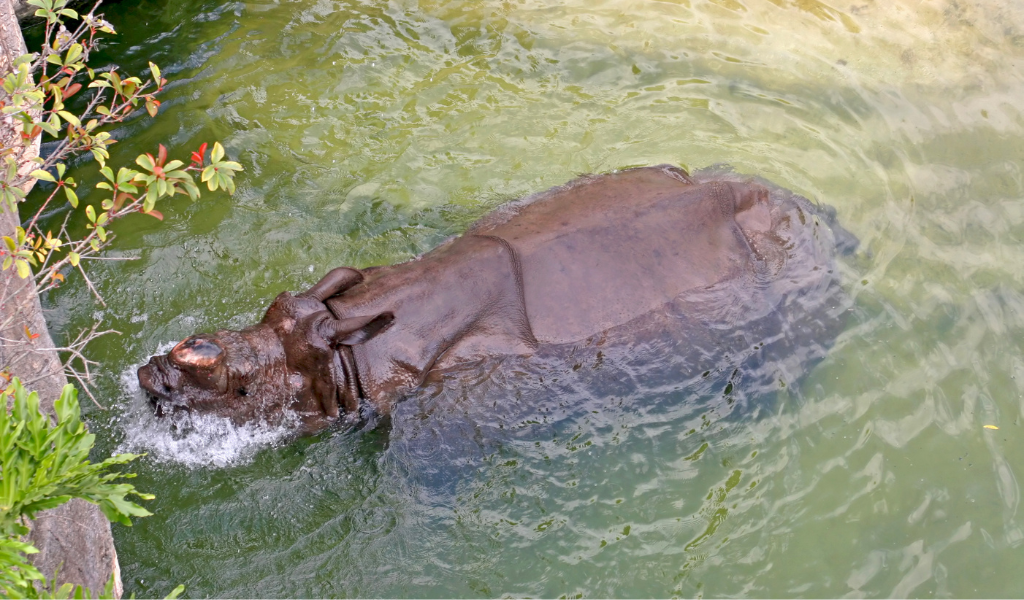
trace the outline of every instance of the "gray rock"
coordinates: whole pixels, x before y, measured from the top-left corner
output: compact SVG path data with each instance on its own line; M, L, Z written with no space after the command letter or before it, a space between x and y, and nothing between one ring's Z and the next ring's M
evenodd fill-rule
M32 557L33 564L48 578L59 571L58 581L84 585L95 594L101 592L113 573L115 577L115 597L121 596L120 574L109 522L96 505L80 500L74 500L57 508L40 514L33 524L28 540L41 551ZM21 379L27 387L39 393L43 410L53 414L53 401L58 398L67 380L49 334L33 281L20 279L12 268L0 274L0 366ZM0 0L0 74L9 72L13 58L26 52L15 12L15 6L29 6L20 0ZM0 207L0 235L13 236L20 218L7 207ZM0 142L5 147L16 147L21 145L10 120L0 121ZM38 139L34 145L21 149L21 160L25 169L31 168L29 158L38 155ZM28 339L23 329L26 325L31 332L40 334L36 339Z

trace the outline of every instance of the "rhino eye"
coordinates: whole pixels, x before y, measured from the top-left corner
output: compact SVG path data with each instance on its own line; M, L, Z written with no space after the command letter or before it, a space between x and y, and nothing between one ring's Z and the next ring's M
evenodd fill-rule
M191 337L177 344L169 355L176 362L182 365L204 368L212 367L219 359L223 353L223 348L216 341L195 337Z

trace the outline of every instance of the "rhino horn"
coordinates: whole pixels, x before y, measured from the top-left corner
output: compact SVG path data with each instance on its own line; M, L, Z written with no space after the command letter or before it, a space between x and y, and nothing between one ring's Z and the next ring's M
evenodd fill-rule
M364 343L380 333L388 327L394 319L393 313L386 312L376 315L354 317L342 319L328 319L319 324L318 330L325 340L333 346L342 345L350 346Z
M222 356L223 350L218 343L199 337L193 336L178 343L172 350L170 355L176 362L202 368L212 367Z

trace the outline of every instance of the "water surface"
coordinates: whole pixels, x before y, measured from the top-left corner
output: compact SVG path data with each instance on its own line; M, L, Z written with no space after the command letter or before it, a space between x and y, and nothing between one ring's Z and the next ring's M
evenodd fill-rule
M143 0L107 8L119 33L96 58L140 73L152 58L171 79L158 120L140 117L119 129L113 160L126 160L163 142L179 156L215 138L246 168L235 195L165 201L163 224L142 216L123 223L111 255L136 259L90 265L108 305L100 308L80 281L45 299L57 338L99 319L124 334L96 342L92 355L103 363L98 392L112 409L90 415L103 452L129 448L151 452L136 467L138 488L155 493L154 516L115 530L126 593L154 597L184 582L188 596L256 597L385 596L1019 596L1024 587L1020 494L1024 397L1024 178L1024 11L1010 0L836 3L813 0L541 1L283 1ZM666 162L694 169L722 162L833 206L862 246L838 265L852 305L844 333L810 372L771 391L735 383L744 412L725 399L731 364L707 385L686 382L574 404L575 396L551 397L552 412L496 437L462 426L326 434L293 442L274 429L226 430L215 423L184 439L147 415L130 373L151 354L196 331L250 325L279 290L303 290L331 266L387 264L424 252L500 203L593 172ZM437 413L463 425L479 399L470 394ZM404 412L410 420L435 397L429 389ZM82 164L81 176L95 182L95 164Z

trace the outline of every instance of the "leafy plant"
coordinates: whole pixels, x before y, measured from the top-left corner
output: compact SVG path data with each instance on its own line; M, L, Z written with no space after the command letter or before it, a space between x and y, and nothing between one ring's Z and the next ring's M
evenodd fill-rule
M71 594L88 594L88 590L68 584L61 586L48 582L40 572L28 562L27 556L39 551L20 538L30 532L25 522L41 511L57 507L73 498L80 498L98 505L106 517L112 521L131 526L131 517L144 517L152 513L127 498L132 495L142 499L153 499L152 495L141 493L129 484L117 482L135 476L115 471L113 467L133 461L138 455L119 454L96 464L90 462L88 456L96 437L87 431L81 419L77 391L71 384L65 386L59 399L54 402L55 424L39 408L39 398L36 392L29 393L15 377L0 396L7 409L0 412L0 555L0 590L8 597L37 597L49 590L51 597L67 597ZM45 584L42 589L35 587L36 581Z
M69 272L77 270L100 304L105 304L83 266L85 261L93 258L113 241L112 227L120 218L137 213L164 219L157 206L159 200L179 194L186 194L194 201L201 196L196 174L211 192L224 188L231 195L235 190L234 176L243 169L239 163L227 159L224 147L216 141L208 153L207 142L191 153L191 161L169 159L167 149L160 144L156 152L137 156L134 167L108 165L111 145L117 142L106 129L144 111L155 118L161 105L156 96L166 84L159 67L151 61L146 76L129 76L114 65L93 69L87 62L103 34L115 34L112 25L95 12L99 3L86 15L67 7L67 0L27 0L37 8L35 15L45 20L42 51L17 57L0 83L0 121L5 128L14 128L13 141L0 147L0 210L17 210L35 179L53 185L47 196L14 231L0 237L0 270L14 270L21 279L33 278L38 294L63 284ZM81 205L78 184L67 168L68 159L86 152L94 158L104 179L95 187L104 197L97 203ZM102 334L94 328L58 350L68 353L65 373L79 382L89 396L90 364L81 351L89 341ZM25 339L3 341L7 346L22 345L28 354L39 351L30 343L38 335L15 321L24 317L13 311L0 315L0 330L24 329ZM45 228L42 215L56 203L67 202L71 209L57 232ZM67 226L75 213L85 215L85 232L75 235ZM45 157L34 157L32 147L45 137L53 140ZM14 365L0 363L0 378L9 379ZM13 288L0 289L0 305L5 305ZM71 30L64 23L78 21Z
M243 167L237 162L226 160L224 147L215 142L207 160L207 143L191 154L191 163L168 159L167 149L161 144L155 157L150 153L139 155L135 162L142 170L121 167L115 172L107 163L110 146L116 142L104 127L121 122L143 109L154 118L161 104L155 97L167 83L158 66L150 61L148 77L123 75L115 65L100 71L86 65L91 51L96 48L100 33L114 34L113 27L94 11L83 15L67 7L67 0L27 0L39 9L34 14L46 20L42 52L20 56L13 63L13 70L4 76L0 96L0 113L14 118L21 143L0 149L0 209L15 210L25 196L25 186L35 178L55 185L24 228L19 227L13 236L4 236L0 254L3 270L14 268L22 279L34 275L40 293L65 282L65 268L77 269L88 280L80 261L93 256L111 242L110 224L128 214L143 213L162 220L163 216L155 207L159 199L185 193L194 201L201 193L192 176L198 174L211 192L222 188L233 194L235 187L233 178ZM88 219L87 234L78 240L70 236L65 224L57 234L42 229L38 220L59 194L75 209L79 209L78 183L67 172L66 161L73 156L87 151L95 158L106 181L96 185L110 194L98 204L81 208ZM23 149L45 134L58 140L47 157L31 158L33 169L19 168ZM65 103L84 89L93 93L81 111L75 112ZM74 31L65 28L65 20L79 20Z
M116 142L106 129L144 111L155 118L161 105L156 96L166 84L157 65L149 62L149 74L139 77L124 73L115 65L94 69L87 63L102 34L115 34L112 26L95 12L100 2L86 15L67 7L67 0L28 0L44 23L44 42L39 52L15 57L9 72L0 74L0 124L15 135L0 148L0 210L17 211L35 180L52 183L52 190L23 224L0 240L0 269L14 270L21 279L32 279L39 294L62 284L68 272L77 270L100 303L104 303L83 268L83 261L94 257L112 241L111 224L134 212L163 219L155 205L163 198L185 193L194 201L201 195L194 175L211 190L235 191L234 176L243 169L238 163L226 159L224 147L215 142L208 156L206 142L191 154L190 163L170 158L163 144L154 153L137 156L136 168L108 166L110 146ZM11 365L0 365L0 384L10 383L0 396L7 406L0 419L0 593L9 597L83 597L89 590L47 579L26 558L38 550L22 539L36 514L77 497L98 505L109 520L130 525L130 518L151 514L126 497L152 498L117 480L134 476L115 472L114 468L135 459L135 455L121 454L92 465L87 458L95 439L82 425L76 389L68 384L55 404L56 424L39 411L39 398L10 376ZM88 152L98 164L104 181L95 186L105 192L100 203L81 206L77 183L66 167L68 159ZM57 202L66 201L72 209L57 232L44 229L42 215ZM96 335L96 328L63 349L83 361L87 380L89 362L81 353L82 347ZM22 323L25 339L2 341L7 346L23 345L25 353L41 352L31 342L39 336ZM67 229L71 214L85 214L86 232L76 237ZM9 330L23 316L14 310L0 316L0 330ZM34 156L34 147L45 137L53 141L45 158ZM0 291L0 305L6 305L11 285ZM85 383L77 371L67 366L67 374ZM112 594L112 579L104 593L107 598ZM181 585L169 597L182 592ZM65 24L78 21L70 30Z

